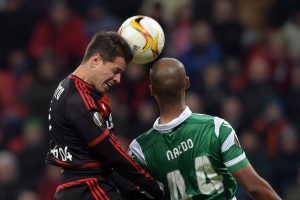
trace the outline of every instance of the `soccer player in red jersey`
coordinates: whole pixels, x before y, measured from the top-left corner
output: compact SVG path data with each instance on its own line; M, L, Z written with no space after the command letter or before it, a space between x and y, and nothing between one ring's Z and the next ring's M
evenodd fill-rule
M126 64L130 62L133 56L129 46L123 38L114 32L99 32L92 39L87 48L81 64L73 73L60 82L53 96L50 107L49 116L49 129L51 136L50 148L45 162L62 168L61 183L56 190L55 199L70 199L74 200L79 199L94 199L98 200L119 199L125 199L118 192L118 190L110 178L113 169L114 170L150 194L157 199L162 199L163 194L155 180L133 160L121 146L114 134L113 129L114 126L111 113L109 99L106 94L113 85L120 83L121 73L125 70Z

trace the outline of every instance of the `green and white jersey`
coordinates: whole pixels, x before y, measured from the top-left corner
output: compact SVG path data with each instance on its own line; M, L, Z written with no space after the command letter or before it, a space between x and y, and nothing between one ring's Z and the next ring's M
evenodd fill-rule
M242 148L241 148L234 130L229 123L220 118L207 115L192 113L187 106L183 113L177 118L167 124L161 125L158 123L159 119L155 121L153 128L141 135L130 144L129 151L133 157L138 163L152 174L162 185L165 194L172 200L189 199L197 200L198 199L209 199L220 200L235 199L234 194L238 185L231 173L244 167L249 163Z

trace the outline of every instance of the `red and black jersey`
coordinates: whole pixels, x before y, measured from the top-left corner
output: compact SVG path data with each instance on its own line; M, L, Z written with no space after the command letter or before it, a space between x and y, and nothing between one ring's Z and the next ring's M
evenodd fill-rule
M109 97L103 95L97 91L90 85L74 75L70 75L61 82L57 88L53 96L49 112L49 129L51 136L50 148L46 160L47 163L58 166L66 170L75 171L83 171L88 174L109 172L112 168L122 175L147 191L155 197L160 197L162 194L153 178L136 163L131 158L118 142L113 132L113 123L110 108Z

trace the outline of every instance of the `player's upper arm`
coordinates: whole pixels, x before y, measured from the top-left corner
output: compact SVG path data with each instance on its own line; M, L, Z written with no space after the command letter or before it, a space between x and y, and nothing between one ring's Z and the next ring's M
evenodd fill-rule
M67 103L66 106L66 110L68 119L75 128L76 129L78 134L86 141L89 146L94 145L98 142L98 143L102 141L107 136L110 134L110 131L104 127L104 122L103 118L98 110L94 108L87 108L85 104L84 104L81 96L77 93L73 93L71 97L69 98Z
M260 178L251 165L252 164L249 164L244 167L232 173L235 178L239 184L243 186L247 191L252 189L250 188L259 185L260 181Z
M270 185L262 178L258 175L251 165L252 164L249 164L244 167L234 172L233 171L233 175L237 181L249 194L253 199L260 200L281 200L281 199L276 193Z
M76 128L76 129L81 136L87 143L90 147L92 147L103 141L107 137L111 135L111 131L110 130L106 128L101 126L101 119L101 115L99 112L95 111L88 111L77 117L73 122L73 124Z
M215 133L218 138L219 146L223 159L224 165L228 168L230 172L234 172L246 166L249 162L242 147L241 147L236 134L234 130L229 123L222 119L217 117L216 116L214 120L215 126Z

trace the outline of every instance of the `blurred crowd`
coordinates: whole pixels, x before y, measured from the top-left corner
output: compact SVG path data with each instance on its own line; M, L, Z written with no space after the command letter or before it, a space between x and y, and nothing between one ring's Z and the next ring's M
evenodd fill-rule
M192 84L186 96L187 103L193 112L219 116L227 120L235 129L250 161L259 174L267 180L285 200L300 200L300 150L299 146L300 124L300 0L262 0L258 1L248 0L133 0L129 1L103 0L0 0L0 180L0 200L51 200L59 179L59 170L44 164L44 157L47 151L49 142L48 125L48 110L51 97L60 80L70 73L79 65L86 46L92 35L99 31L116 31L125 19L138 14L150 16L157 20L164 29L166 40L162 56L175 57L184 63ZM126 149L131 140L152 126L154 121L158 116L158 111L153 99L149 94L149 82L148 71L151 64L145 65L129 64L123 76L121 84L114 88L110 95L116 134ZM237 198L241 200L248 200L242 189L238 187Z

